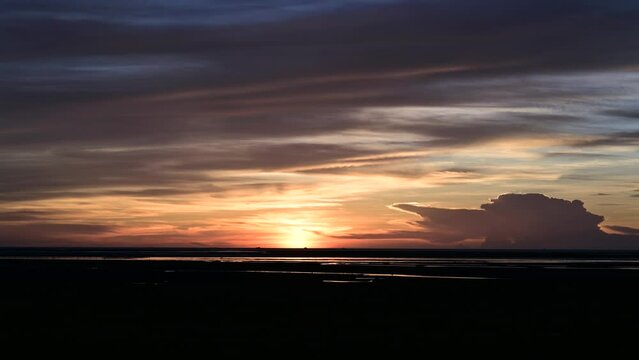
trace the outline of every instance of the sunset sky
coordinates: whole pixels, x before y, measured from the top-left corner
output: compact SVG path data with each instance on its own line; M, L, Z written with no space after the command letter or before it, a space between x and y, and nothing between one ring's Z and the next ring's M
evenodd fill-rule
M582 223L611 233L637 235L639 226L639 1L632 0L428 0L424 1L142 0L0 0L0 246L161 246L282 247L450 247L479 245L503 222L495 210L501 203L558 214L575 213ZM436 213L452 209L476 209L463 218L437 218ZM577 202L562 202L543 197L497 197L508 194L536 193ZM473 221L483 224L489 213L493 227L460 228Z

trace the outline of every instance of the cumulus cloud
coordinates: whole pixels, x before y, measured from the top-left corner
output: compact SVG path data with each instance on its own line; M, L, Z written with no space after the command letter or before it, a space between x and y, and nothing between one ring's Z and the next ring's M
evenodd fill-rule
M588 212L581 200L572 201L548 197L542 194L504 194L486 204L482 204L479 209L455 209L431 207L412 204L393 204L393 208L419 215L422 219L413 223L423 229L419 237L430 241L438 245L453 245L469 240L483 239L482 246L492 248L622 248L639 246L639 239L629 236L610 235L603 232L599 226L605 217ZM614 227L621 233L637 235L627 227ZM385 236L392 239L393 232ZM401 232L404 237L407 233Z

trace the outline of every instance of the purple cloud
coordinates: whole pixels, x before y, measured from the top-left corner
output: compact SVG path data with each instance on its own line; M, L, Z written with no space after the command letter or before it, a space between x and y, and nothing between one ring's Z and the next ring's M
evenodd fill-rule
M410 204L393 204L393 208L419 215L422 219L412 223L424 229L413 238L425 239L437 245L448 246L458 244L466 240L483 240L482 246L492 248L630 248L639 246L639 240L632 236L606 234L599 227L605 217L588 212L581 200L572 201L548 197L542 194L503 194L486 204L482 204L479 209L456 209L440 208ZM386 238L392 238L394 233L387 233Z

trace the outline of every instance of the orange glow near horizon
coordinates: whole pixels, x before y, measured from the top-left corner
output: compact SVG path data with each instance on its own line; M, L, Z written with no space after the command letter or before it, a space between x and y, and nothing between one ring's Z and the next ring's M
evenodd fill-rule
M313 247L313 242L315 235L311 232L302 228L293 227L288 230L282 241L282 247L299 248Z

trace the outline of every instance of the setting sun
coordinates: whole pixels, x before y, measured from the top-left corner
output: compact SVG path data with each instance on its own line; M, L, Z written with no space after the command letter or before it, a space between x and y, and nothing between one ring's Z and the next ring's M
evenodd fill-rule
M308 230L301 228L293 227L286 230L285 238L283 240L283 246L293 248L301 248L310 247L312 243L313 237L315 237L314 233Z

